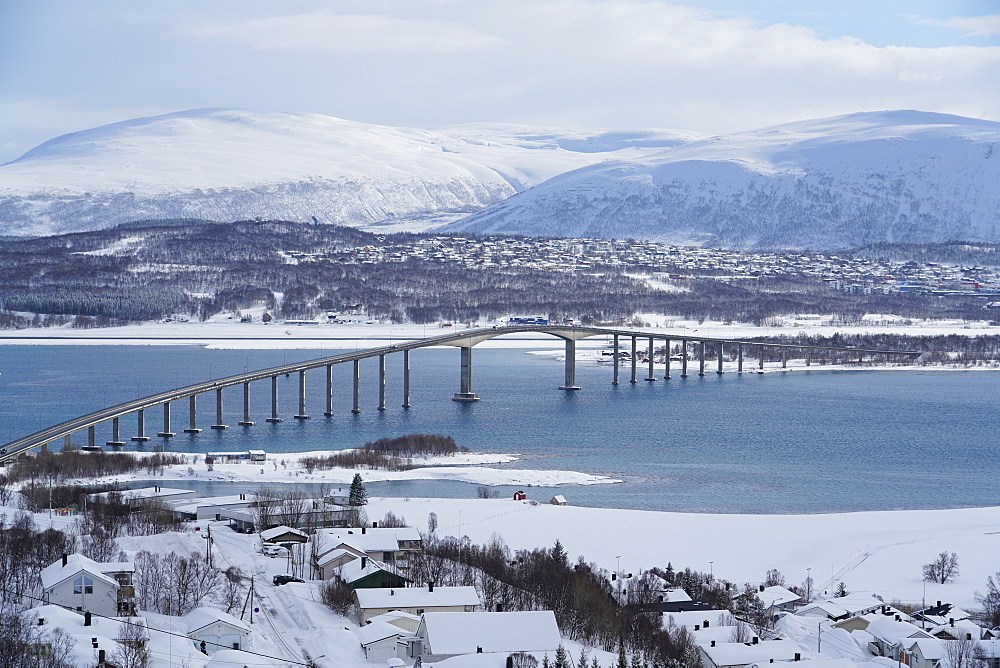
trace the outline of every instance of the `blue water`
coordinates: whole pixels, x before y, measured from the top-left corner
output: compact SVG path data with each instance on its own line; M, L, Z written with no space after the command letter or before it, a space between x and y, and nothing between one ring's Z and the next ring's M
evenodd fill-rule
M704 512L779 513L1000 505L1000 486L997 482L1000 373L986 372L898 371L826 371L712 376L612 386L610 367L580 363L576 373L580 392L561 392L562 363L514 350L474 350L474 388L483 401L461 405L449 399L458 388L458 350L425 349L411 353L413 409L401 409L401 355L389 356L388 411L377 411L376 360L362 362L362 414L351 415L350 366L335 366L334 418L323 418L323 372L309 375L308 421L291 420L297 409L297 377L280 381L282 424L263 423L270 410L269 383L252 385L252 410L258 426L236 427L242 413L241 388L226 391L226 431L207 430L215 420L214 396L199 398L199 435L182 434L164 441L170 450L197 452L261 448L271 453L349 447L379 438L416 432L448 434L473 450L525 454L513 467L578 470L624 478L625 484L563 487L558 491L579 505ZM290 350L225 351L190 346L0 346L0 440L6 441L99 408L173 387L337 352ZM371 493L398 496L474 497L473 484L420 481L371 484ZM187 401L174 404L174 432L188 425ZM147 411L147 434L159 432L161 411ZM122 437L135 435L134 419L122 419ZM110 441L110 425L98 427L98 442ZM531 496L541 499L549 490L535 489Z

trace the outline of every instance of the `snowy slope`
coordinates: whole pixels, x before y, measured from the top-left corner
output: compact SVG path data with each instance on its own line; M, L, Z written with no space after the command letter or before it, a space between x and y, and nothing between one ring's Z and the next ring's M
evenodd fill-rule
M362 226L385 224L422 225L451 221L495 203L558 174L610 158L630 159L693 139L693 135L664 131L592 133L496 125L447 128L439 132L356 123L318 114L291 114L212 109L187 111L132 120L58 137L37 147L12 162L0 166L0 234L46 234L102 228L131 220L153 218L200 218L224 221L260 217L308 222L313 215L325 222Z
M610 161L569 172L449 226L445 230L596 237L634 237L735 247L785 247L838 248L880 241L933 242L952 240L1000 241L1000 123L926 112L890 111L806 121L686 143L644 158Z

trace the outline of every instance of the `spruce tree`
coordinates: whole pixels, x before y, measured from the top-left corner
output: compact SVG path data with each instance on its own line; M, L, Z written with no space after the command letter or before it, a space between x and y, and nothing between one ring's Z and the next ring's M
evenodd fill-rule
M552 668L573 668L570 663L567 653L563 645L560 643L555 654L555 660Z
M360 474L356 473L354 477L350 488L349 501L350 505L355 506L367 505L367 493Z

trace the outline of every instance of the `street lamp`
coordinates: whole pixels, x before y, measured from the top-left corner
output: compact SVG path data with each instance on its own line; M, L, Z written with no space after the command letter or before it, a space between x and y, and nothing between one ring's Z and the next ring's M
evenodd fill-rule
M714 561L710 561L710 582L714 580Z
M811 575L811 566L807 570L807 578L806 582L807 588L807 594L806 596L807 602L811 602L811 588L812 584Z
M616 571L619 575L620 577L620 560L621 556L619 554L616 558L617 562Z

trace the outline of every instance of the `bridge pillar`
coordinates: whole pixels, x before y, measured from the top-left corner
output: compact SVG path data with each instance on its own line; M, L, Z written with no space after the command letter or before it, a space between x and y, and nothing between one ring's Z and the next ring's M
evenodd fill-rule
M738 373L743 373L743 343L741 342L737 344L737 353L738 369Z
M92 425L88 427L88 446L92 448L96 446L96 426Z
M256 423L250 419L250 382L243 382L243 419L237 423L241 426L252 426Z
M681 378L688 378L688 340L683 338L681 347L682 367L682 371Z
M72 448L72 434L67 434L64 438L64 450Z
M613 354L613 362L614 368L612 385L619 385L619 335L615 334L613 337L613 343L614 347Z
M479 396L472 391L472 346L464 346L460 348L461 352L460 387L460 392L453 395L453 401L464 402L473 402L479 400Z
M637 339L634 335L631 339L631 376L630 383L635 384L637 381Z
M211 425L211 428L216 430L227 429L228 425L224 424L223 405L223 388L216 388L216 409L217 419L216 424Z
M717 346L717 370L716 372L719 376L723 374L723 361L724 345L721 341Z
M566 339L565 344L565 364L564 385L557 388L563 390L577 390L581 389L575 382L575 349L576 341L572 339Z
M324 415L328 417L333 416L332 398L333 396L333 364L328 364L325 368L325 408Z
M781 357L782 370L787 368L787 348L782 348Z
M806 358L805 363L807 367L811 366L811 358L812 354L811 351L807 351L806 354Z
M162 431L157 434L157 436L167 438L177 435L171 431L171 406L169 400L163 403L163 418Z
M199 433L203 430L197 427L197 395L193 394L189 397L189 428L184 429L184 433Z
M664 380L668 380L671 378L670 373L670 338L665 339L665 373Z
M764 367L764 348L765 347L761 346L757 349L759 350L759 370L763 371Z
M386 410L386 367L385 354L379 356L378 360L379 366L379 378L378 382L379 394L379 399L378 410L382 411Z
M705 341L700 341L699 370L699 376L705 376L706 349Z
M402 407L405 409L411 407L410 400L410 367L409 350L403 350L403 402Z
M309 419L310 417L305 411L306 385L305 369L298 371L298 412L293 418L299 420Z
M120 417L115 417L112 421L112 440L106 442L106 445L113 446L122 446L127 445L120 438Z
M649 381L656 381L657 379L654 375L654 338L649 336L648 345L648 349L647 353L648 357L648 377L644 380Z
M278 376L276 375L271 377L271 417L266 418L266 422L273 423L278 423L284 420L278 416Z
M137 412L137 435L131 438L132 441L139 442L144 442L150 440L150 437L145 436L145 430L144 409L139 409Z
M360 360L353 360L353 403L352 414L358 414L361 412L360 405Z

